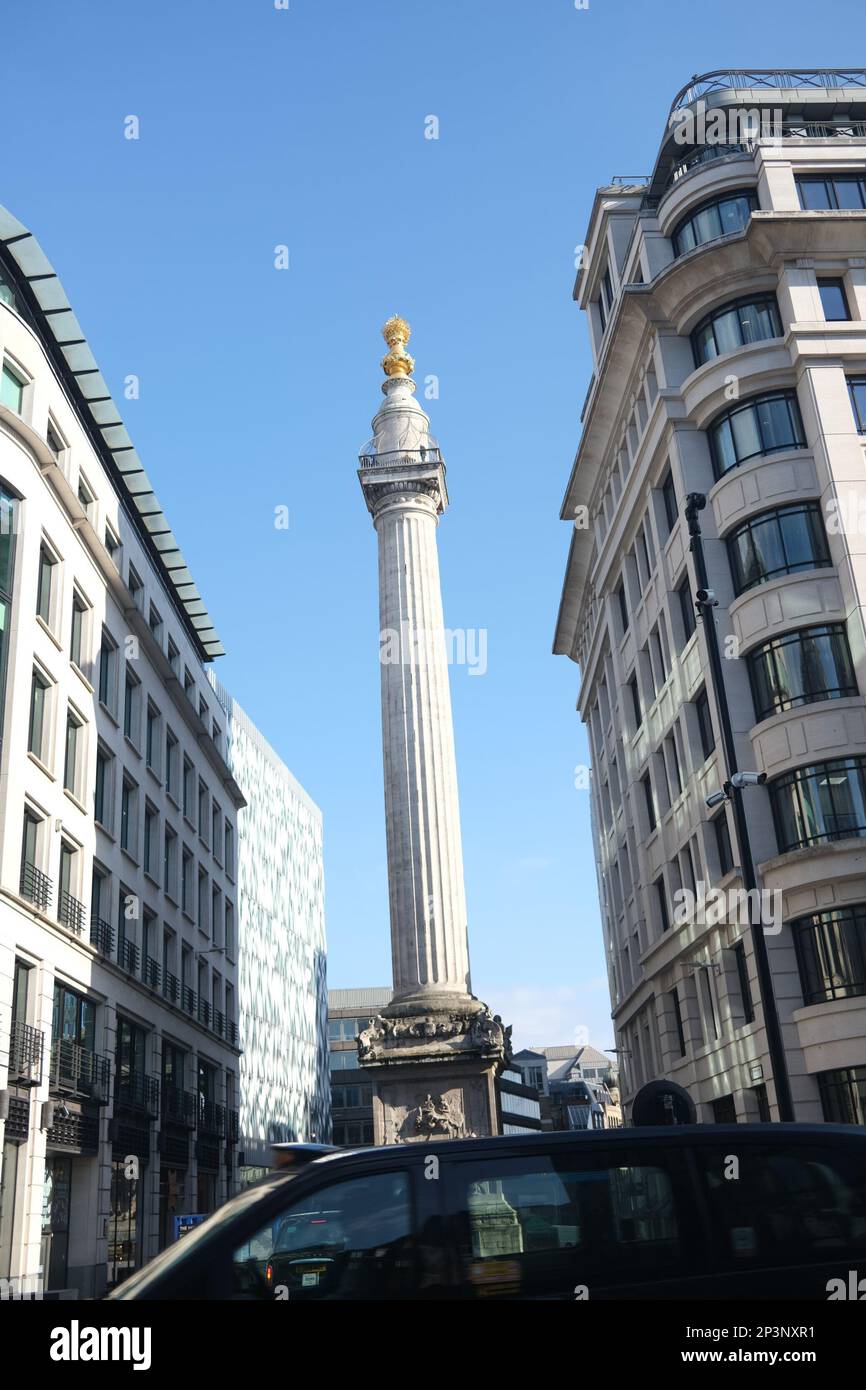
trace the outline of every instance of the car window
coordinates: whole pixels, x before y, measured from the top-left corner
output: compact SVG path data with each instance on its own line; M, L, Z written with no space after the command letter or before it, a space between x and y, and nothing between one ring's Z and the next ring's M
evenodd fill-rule
M650 1277L684 1268L686 1258L685 1224L675 1189L683 1183L679 1158L648 1154L627 1162L609 1153L561 1154L501 1160L483 1159L450 1164L450 1199L457 1224L462 1279L468 1296L574 1296L576 1286L587 1285L588 1294L606 1284L639 1281L644 1270Z
M236 1299L367 1299L411 1297L416 1281L410 1176L405 1172L361 1176L327 1185L288 1204L232 1255L232 1297Z
M726 1147L701 1147L697 1152L723 1263L729 1267L749 1268L770 1264L799 1265L833 1260L839 1255L866 1256L866 1146L817 1144L777 1146L739 1145L732 1138Z

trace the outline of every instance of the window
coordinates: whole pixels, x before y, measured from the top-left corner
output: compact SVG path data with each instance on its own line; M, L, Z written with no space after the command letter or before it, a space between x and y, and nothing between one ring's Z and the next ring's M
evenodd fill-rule
M755 1020L755 1013L748 971L748 965L744 941L738 941L734 948L734 955L744 1018L747 1025Z
M661 489L665 515L668 529L668 535L672 532L678 518L676 492L671 471L669 467L662 482Z
M777 1142L741 1145L733 1150L740 1155L737 1181L726 1179L725 1160L731 1153L731 1139L716 1145L702 1144L693 1148L711 1216L713 1245L721 1268L739 1273L756 1270L762 1283L776 1270L792 1272L805 1266L816 1271L813 1297L827 1298L827 1261L840 1269L856 1268L866 1254L866 1227L862 1221L866 1192L866 1178L859 1147L834 1141L794 1136L782 1146Z
M613 292L610 274L609 266L605 266L600 282L599 293L597 299L602 335L605 331L608 319L613 303Z
M276 1289L284 1289L292 1301L390 1299L411 1297L417 1286L417 1277L410 1179L407 1173L397 1170L388 1173L370 1174L331 1183L307 1197L290 1202L232 1254L232 1298L273 1301Z
M79 797L83 759L83 719L70 707L67 711L64 769L64 789Z
M235 870L234 859L234 828L230 821L226 818L225 825L225 836L224 840L225 852L224 858L225 864L225 869L228 876L233 879Z
M70 659L84 673L87 659L86 646L86 631L88 606L86 602L78 592L74 591L73 596L70 646Z
M781 323L775 296L768 294L731 301L717 308L700 321L691 334L692 349L696 368L723 354L755 342L771 339L782 335Z
M843 278L822 278L818 277L817 282L824 318L828 321L846 321L850 319Z
M696 614L688 577L686 577L676 591L678 599L685 638L684 645L690 640L696 629Z
M155 606L151 603L149 609L149 616L148 621L150 629L156 641L161 647L162 638L163 624L161 616Z
M46 428L46 442L49 449L58 463L62 463L62 457L68 447L59 430L52 419L49 416Z
M144 601L144 588L142 580L131 563L128 569L128 588L131 596L136 607L141 611Z
M194 678L188 668L184 668L184 690L187 697L194 706L195 701L195 683Z
M214 884L211 891L211 935L215 946L224 944L222 940L222 895L220 889Z
M121 848L135 857L137 850L137 786L124 775L122 787L120 840Z
M100 654L98 692L99 700L112 714L116 707L117 683L117 645L106 631L103 631Z
M680 1056L685 1058L687 1050L680 1003L679 996L677 988L673 988L669 993L676 1032L677 1042Z
M700 966L697 971L702 1010L704 1030L704 1040L706 1044L719 1039L719 1027L710 967Z
M741 231L746 227L752 211L758 208L758 200L753 190L745 189L706 202L694 209L677 224L672 236L673 251L676 258L700 246L724 236Z
M626 599L624 581L621 579L615 594L617 602L623 633L627 632L629 627L629 618Z
M184 913L191 916L193 889L193 856L185 846L182 853L181 880L181 906Z
M695 698L695 707L697 715L701 749L704 762L711 755L715 747L715 739L706 688L702 688Z
M460 1256L464 1298L504 1298L574 1297L575 1282L588 1286L593 1295L647 1278L662 1279L686 1268L689 1218L681 1203L688 1200L680 1178L682 1158L673 1151L650 1150L636 1141L625 1154L582 1145L548 1154L448 1160L447 1195L453 1215L454 1245ZM496 1220L495 1212L507 1213L507 1220Z
M771 1123L771 1113L766 1086L763 1082L751 1089L751 1093L754 1098L754 1103L757 1113L759 1123Z
M194 799L195 777L194 768L190 759L184 755L183 764L183 815L191 824L194 814Z
M331 1071L353 1070L358 1069L360 1065L356 1050L345 1050L331 1053L329 1063Z
M683 789L680 761L677 746L675 728L663 742L663 758L668 786L668 794L669 800L672 804L681 794Z
M44 763L47 756L46 747L49 723L48 724L50 682L38 669L34 668L32 675L28 749Z
M738 596L750 588L780 576L830 565L830 558L818 504L813 502L788 506L755 516L732 532L727 539L729 558L735 592Z
M0 481L0 734L2 736L5 687L6 659L11 613L15 550L15 537L17 533L18 513L17 500Z
M92 524L95 519L96 504L94 494L85 477L80 472L77 491L78 500L82 507L88 519Z
M158 774L159 746L159 729L160 715L156 707L148 700L146 719L146 765Z
M817 1074L825 1123L866 1124L866 1065Z
M801 207L805 210L858 210L866 207L866 177L856 174L830 173L825 175L809 175L796 178Z
M208 810L208 791L205 783L199 778L198 791L198 825L200 838L206 843L208 832L210 828Z
M133 674L128 664L125 671L124 712L124 734L136 747L139 741L141 689L138 679Z
M208 914L209 902L209 887L208 876L205 870L200 867L198 873L197 898L197 922L200 931L207 935L209 928Z
M733 1124L737 1123L735 1104L732 1094L715 1099L711 1104L712 1116L712 1124Z
M852 660L844 624L828 624L799 630L771 640L748 654L747 661L757 721L804 704L858 695Z
M0 381L0 402L18 415L22 414L24 391L27 381L4 359Z
M96 1007L94 1003L61 983L54 983L52 1033L55 1044L67 1044L71 1047L80 1047L91 1053L95 1050L96 1028Z
M708 435L715 479L719 479L730 470L754 458L784 450L805 447L805 438L795 391L788 390L754 397L726 410L709 426Z
M170 636L167 642L167 658L171 667L175 674L179 674L180 660L180 653L177 646Z
M110 557L115 565L119 565L120 552L121 548L119 539L110 526L106 525L104 536L105 547Z
M857 426L859 434L866 434L866 377L848 378L849 392Z
M641 785L643 789L644 799L650 831L654 831L657 826L657 817L654 797L651 780L649 772L647 772L641 780Z
M654 887L658 904L662 933L667 933L670 929L670 918L669 914L666 888L663 874L654 882Z
M810 1005L866 995L866 904L857 904L848 907L823 911L795 920L791 925L796 951L804 1004Z
M166 825L164 831L163 868L163 888L167 895L175 899L177 890L176 880L177 864L177 836L170 826Z
M866 835L866 758L850 757L802 767L781 775L768 784L779 850L783 853L812 844Z
M52 614L54 603L54 572L57 565L57 559L44 544L40 548L37 594L37 613L46 625L51 626Z
M726 875L734 868L734 863L727 816L724 807L712 821L719 863L720 878Z
M23 818L21 873L20 887L22 895L32 902L42 911L47 911L51 896L52 888L50 880L41 871L39 865L43 826L43 819L29 807L25 807Z
M225 938L224 942L226 953L230 959L234 957L235 946L234 931L234 908L232 903L226 898L224 912L224 920Z
M166 729L165 759L165 783L166 791L173 799L177 800L178 790L178 741L170 729Z
M220 861L222 854L221 835L223 823L221 808L214 802L212 806L212 851L215 858Z
M637 678L635 673L628 682L628 687L631 699L632 711L635 727L635 733L639 730L643 721L643 714Z
M144 820L144 840L143 869L152 877L156 877L157 871L158 837L158 829L159 821L158 814L154 807L147 803L145 807Z
M106 829L111 830L112 785L113 777L113 757L107 750L100 746L97 750L94 802L94 813L96 821Z

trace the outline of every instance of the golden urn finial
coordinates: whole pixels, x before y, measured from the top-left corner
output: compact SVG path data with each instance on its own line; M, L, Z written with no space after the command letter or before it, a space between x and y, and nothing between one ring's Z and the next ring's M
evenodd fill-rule
M387 377L410 375L414 368L414 360L405 349L411 333L410 325L398 315L392 315L382 328L382 334L390 349L389 353L382 359L381 366Z

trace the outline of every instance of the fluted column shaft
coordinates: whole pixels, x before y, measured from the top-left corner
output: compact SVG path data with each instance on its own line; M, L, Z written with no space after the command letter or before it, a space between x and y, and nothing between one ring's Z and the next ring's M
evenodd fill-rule
M373 520L378 534L381 643L381 684L385 801L394 987L397 997L435 988L470 993L467 926L454 738L437 546L437 503L430 495L399 491L376 506Z

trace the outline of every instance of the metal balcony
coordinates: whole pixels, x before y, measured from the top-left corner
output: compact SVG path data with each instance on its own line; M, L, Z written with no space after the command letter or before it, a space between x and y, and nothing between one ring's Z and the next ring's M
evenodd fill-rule
M180 983L177 977L170 972L166 971L163 976L162 983L162 992L164 997L169 1001L177 1005L180 1000Z
M143 961L142 980L154 990L159 990L161 983L161 968L159 962L148 955Z
M114 945L114 930L111 924L97 915L92 915L90 925L90 942L105 956L110 958Z
M34 865L28 861L23 861L21 870L20 887L21 895L33 903L35 907L44 912L48 911L53 891L53 884L51 879Z
M173 1086L162 1085L162 1111L163 1119L182 1125L190 1129L195 1129L199 1104L199 1098L195 1093L189 1092Z
M229 1143L237 1143L239 1139L239 1114L237 1110L229 1108L226 1112L226 1137Z
M211 1007L207 1000L199 998L198 1005L198 1019L204 1026L209 1027L211 1018Z
M158 1080L142 1072L132 1069L125 1073L117 1072L115 1080L115 1107L142 1112L155 1119L159 1113L159 1104L160 1086Z
M226 1022L224 1012L215 1009L213 1012L213 1031L221 1037L225 1035L225 1028Z
M133 974L137 974L139 962L139 951L138 946L122 937L118 944L118 962L122 968Z
M100 1055L67 1039L61 1039L52 1044L50 1066L50 1083L52 1091L68 1092L91 1097L101 1105L108 1102L110 1084L110 1062L108 1057Z
M62 890L59 897L58 914L58 921L79 936L83 934L86 916L84 904L65 890Z
M191 1015L195 1016L197 1011L197 997L196 992L187 985L182 985L182 1008Z
M237 1025L230 1020L226 1020L226 1040L236 1047L238 1039L238 1034Z
M226 1114L225 1107L220 1104L204 1100L200 1096L199 1101L198 1129L201 1133L219 1136L225 1136Z
M10 1033L8 1081L27 1086L39 1085L42 1078L42 1071L44 1036L42 1032L22 1022L13 1022Z

